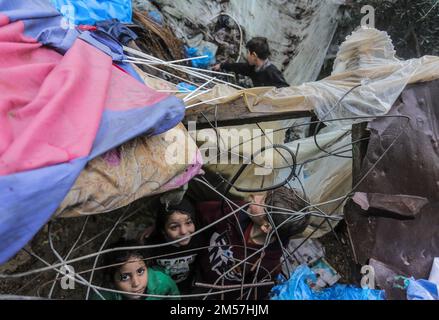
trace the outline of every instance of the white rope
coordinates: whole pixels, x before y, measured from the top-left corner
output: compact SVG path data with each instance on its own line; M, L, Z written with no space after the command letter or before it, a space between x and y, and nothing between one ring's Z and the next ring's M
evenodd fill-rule
M204 88L215 80L217 78L213 78L202 85L195 90L193 91L187 96L182 100L185 102L186 102L190 100L192 96L202 89Z
M140 56L147 59L148 63L139 61L143 61L140 59L136 60L140 62L132 62L138 64L145 65L157 70L164 71L148 64L152 61L156 61L161 63L165 63L165 61L149 55L137 50L123 46L125 51L135 55ZM188 69L181 65L169 64L168 67L175 69L179 71L184 72L195 77L202 79L206 81L211 80L213 77L208 76L199 72ZM219 79L217 79L213 82L219 84L224 84L235 88L240 90L244 89L243 87L236 85L230 83ZM182 80L188 82L195 84L185 79L184 79ZM165 72L164 73L172 75L171 73ZM180 77L173 75L175 77L182 79Z

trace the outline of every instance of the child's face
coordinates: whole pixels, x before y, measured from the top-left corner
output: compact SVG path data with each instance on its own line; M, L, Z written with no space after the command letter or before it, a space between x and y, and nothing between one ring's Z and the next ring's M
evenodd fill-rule
M264 208L266 198L266 194L263 194L259 195L251 195L250 198L252 203L249 207L249 211L250 215L249 215L251 219L255 225L259 226L264 233L268 233L271 229L271 226L266 216L265 207Z
M247 58L247 62L251 65L256 65L257 63L258 58L256 53L248 51Z
M190 216L184 213L179 212L175 212L171 215L170 215L165 225L164 231L169 241L174 241L185 237L186 236L190 235L195 232L195 226ZM179 246L187 246L190 242L191 238L190 237L184 240L183 240L178 243Z
M119 271L115 273L114 280L116 289L124 292L133 293L144 294L147 286L148 280L148 275L147 268L144 261L137 257L131 257L128 262L120 267ZM126 298L132 300L141 299L142 296L129 295L125 295Z

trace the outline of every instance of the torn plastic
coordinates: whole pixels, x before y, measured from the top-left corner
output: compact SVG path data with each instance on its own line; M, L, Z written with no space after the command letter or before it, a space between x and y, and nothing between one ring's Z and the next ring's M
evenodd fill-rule
M240 38L239 31L235 28L239 25L243 33L242 39L234 40L229 43L234 37L229 38L226 45L221 44L222 38L219 34L220 55L224 56L224 51L234 51L234 55L228 54L234 58L240 54L242 58L246 54L245 43L253 37L263 36L269 39L273 63L283 71L288 83L299 84L317 79L325 59L327 50L336 31L340 15L339 12L340 0L332 0L268 1L262 0L244 1L240 0L218 1L190 0L190 7L185 1L165 0L155 0L158 5L168 24L172 26L178 38L183 39L188 39L201 32L206 33L205 41L213 41L210 36L216 36L218 30L226 25L232 33L238 31L236 35ZM134 5L140 8L149 10L150 4L146 1L134 0ZM233 16L228 23L223 21L226 16L218 16L221 12ZM242 41L241 50L237 44ZM242 60L233 62L244 62Z
M433 261L433 264L429 279L428 281L423 279L415 280L414 278L406 279L407 293L407 300L439 300L439 258L435 258Z
M353 117L372 117L386 114L408 84L433 80L439 78L439 57L430 56L404 61L397 59L390 39L386 32L382 32L375 29L367 29L361 28L350 35L342 45L338 54L333 74L329 77L322 80L301 85L278 89L274 88L255 88L239 90L217 86L211 91L196 98L201 102L205 100L207 104L220 104L229 102L241 97L252 112L264 112L305 111L314 110L321 120L330 120ZM337 121L327 121L328 126L341 126L369 120L367 119L348 119ZM207 102L216 98L215 102Z
M191 60L191 62L193 67L202 69L206 69L215 62L215 59L216 49L214 45L210 45L206 43L202 45L204 46L198 47L186 47L185 52L186 50L186 56L189 58L199 57L201 56L205 56L207 57Z
M317 279L316 275L307 265L301 265L294 272L289 280L286 280L280 275L279 280L284 282L273 288L271 292L272 296L271 300L384 300L385 296L384 291L358 288L350 285L345 285L337 284L324 290L314 290Z
M414 278L410 278L407 290L407 300L439 300L439 286L432 282L423 279L419 280L415 280Z

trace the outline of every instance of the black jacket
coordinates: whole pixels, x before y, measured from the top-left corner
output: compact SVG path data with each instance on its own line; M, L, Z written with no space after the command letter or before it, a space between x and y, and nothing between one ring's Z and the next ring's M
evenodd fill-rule
M289 85L286 81L283 75L273 64L269 64L267 67L260 71L256 71L256 67L251 65L247 63L222 63L221 68L226 71L234 72L251 78L255 87L273 86L278 88L285 87L289 87Z

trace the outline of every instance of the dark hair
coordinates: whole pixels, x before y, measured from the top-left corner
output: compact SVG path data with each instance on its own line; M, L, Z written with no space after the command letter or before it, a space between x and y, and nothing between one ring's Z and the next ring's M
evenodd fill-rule
M173 204L163 205L162 204L157 216L156 229L158 232L163 231L168 220L171 215L177 211L187 215L191 218L195 225L196 225L195 209L191 202L187 199L183 198L183 200L178 204Z
M254 37L256 38L252 38L246 45L246 47L251 53L255 52L260 59L264 60L268 58L271 54L267 39L268 38L262 37Z
M150 263L146 259L149 255L149 251L145 249L132 249L128 250L124 250L114 251L105 254L104 259L103 266L111 266L104 269L106 275L109 279L112 283L115 273L120 269L123 264L133 257L141 259L144 261L146 266L148 267ZM122 239L110 245L107 249L119 248L126 247L138 247L139 243L133 240L129 241Z
M296 211L300 211L305 207L308 206L306 197L297 190L284 187L270 192L267 197L266 204L275 207ZM310 218L308 214L297 219L292 219L285 223L285 224L278 228L278 233L283 240L292 236L300 234L305 230L309 223ZM270 214L274 223L274 227L276 227L292 217L292 214L286 212L284 213L275 213L283 211L279 209L267 208L268 213Z

